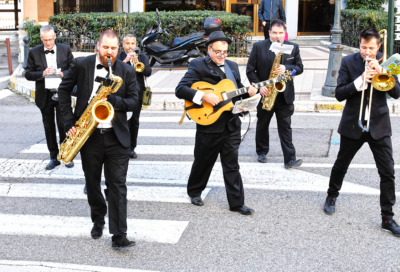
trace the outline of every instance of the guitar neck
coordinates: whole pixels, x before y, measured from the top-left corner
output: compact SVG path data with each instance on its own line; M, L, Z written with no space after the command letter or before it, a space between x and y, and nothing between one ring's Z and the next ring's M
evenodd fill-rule
M275 77L275 78L260 82L253 85L256 89L258 89L265 86L276 83L277 82L282 81L282 78L279 76ZM237 96L242 95L248 92L249 88L250 87L244 87L227 93L226 94L229 100L230 99Z

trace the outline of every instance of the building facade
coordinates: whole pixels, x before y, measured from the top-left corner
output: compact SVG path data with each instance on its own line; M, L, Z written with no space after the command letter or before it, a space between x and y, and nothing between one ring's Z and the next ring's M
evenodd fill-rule
M157 8L161 10L171 11L176 10L196 10L200 9L225 11L250 16L252 20L249 27L252 31L253 36L263 38L263 27L258 15L259 6L262 0L22 0L22 18L36 19L39 22L47 22L50 16L57 14L74 13L97 12L142 12L153 11ZM282 0L285 8L289 38L295 38L299 36L312 36L329 35L333 23L335 0Z

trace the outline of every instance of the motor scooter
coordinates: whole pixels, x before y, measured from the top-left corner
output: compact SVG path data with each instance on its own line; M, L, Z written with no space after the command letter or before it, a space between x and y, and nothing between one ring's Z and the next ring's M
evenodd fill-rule
M220 30L222 23L220 19L213 17L206 18L203 23L205 32L200 32L192 33L188 35L174 38L170 46L167 46L161 43L161 36L164 34L175 36L169 29L174 28L174 25L170 24L166 29L162 29L160 15L157 8L156 13L158 17L158 24L151 27L147 30L141 42L142 48L149 58L151 68L157 61L162 65L187 65L190 58L197 58L207 56L207 50L206 43L210 34L214 31Z

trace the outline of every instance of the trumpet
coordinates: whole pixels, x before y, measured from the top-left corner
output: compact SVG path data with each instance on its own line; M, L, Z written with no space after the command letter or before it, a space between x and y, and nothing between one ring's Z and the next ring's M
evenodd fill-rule
M139 73L144 71L145 67L145 65L141 62L138 61L137 53L133 59L131 59L131 63L134 67L136 72L140 72ZM133 52L132 48L131 50L130 48L130 52Z

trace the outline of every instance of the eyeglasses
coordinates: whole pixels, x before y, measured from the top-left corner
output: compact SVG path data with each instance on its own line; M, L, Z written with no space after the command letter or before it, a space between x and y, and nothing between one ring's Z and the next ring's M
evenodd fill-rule
M50 42L55 40L55 38L51 39L43 39L41 40L45 43L46 42Z
M220 52L219 50L218 52L213 49L212 46L209 47L213 50L217 57L227 56L228 55L228 51Z

